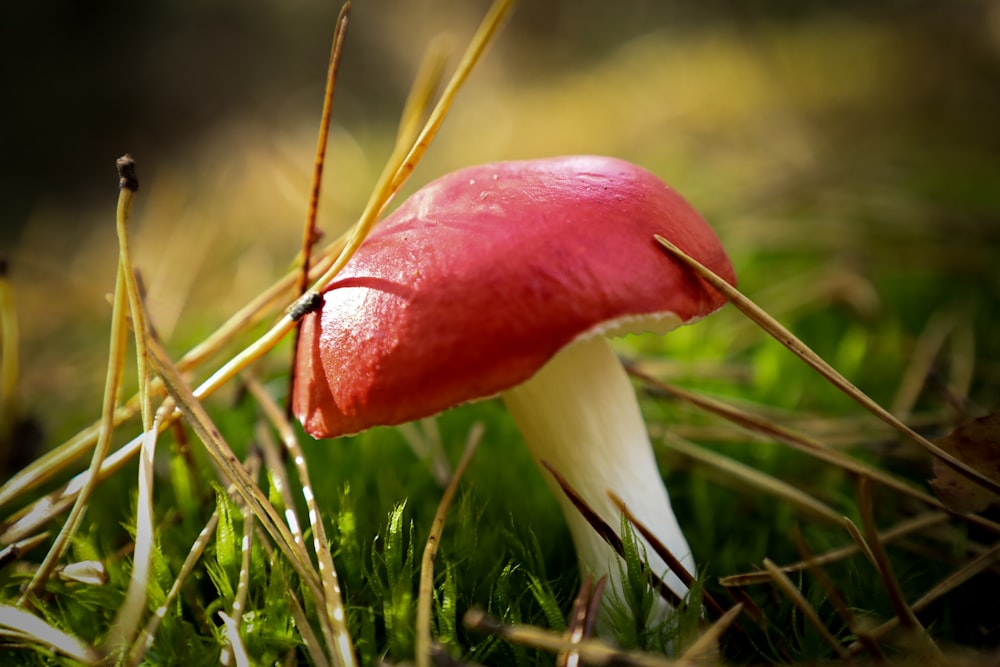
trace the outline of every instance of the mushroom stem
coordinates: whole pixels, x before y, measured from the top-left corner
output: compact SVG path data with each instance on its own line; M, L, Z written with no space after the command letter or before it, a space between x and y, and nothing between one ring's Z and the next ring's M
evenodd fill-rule
M677 522L659 472L632 385L613 348L605 337L598 335L567 345L529 380L501 394L537 463L546 462L564 477L566 481L608 525L617 530L621 517L606 493L611 489L691 573L695 569L690 549ZM613 593L621 599L622 586L616 555L564 495L552 476L545 472L546 480L559 502L567 520L583 572L593 573L595 579L607 574ZM644 541L649 566L682 598L688 590Z

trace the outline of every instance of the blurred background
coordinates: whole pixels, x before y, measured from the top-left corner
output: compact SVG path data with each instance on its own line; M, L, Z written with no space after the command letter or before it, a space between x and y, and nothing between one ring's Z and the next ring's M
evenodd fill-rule
M781 314L836 307L878 333L881 320L915 340L936 313L958 313L971 328L966 358L975 361L965 394L980 407L995 407L1000 391L1000 336L990 335L1000 304L1000 4L990 0L860 2L717 0L711 2L556 0L521 3L462 93L435 144L407 186L408 191L449 170L484 161L570 153L608 153L643 164L680 190L712 221L732 254L745 291ZM127 151L137 159L141 188L133 214L133 234L156 325L175 351L183 351L286 270L298 249L337 3L300 0L285 2L215 0L198 3L15 3L5 8L0 41L4 103L0 112L1 195L4 206L0 245L14 286L22 338L21 410L45 415L42 440L52 441L97 414L107 354L108 302L115 272L115 158ZM425 46L437 33L450 32L458 55L489 4L481 0L355 1L337 91L320 225L331 239L356 217L390 148L398 115Z

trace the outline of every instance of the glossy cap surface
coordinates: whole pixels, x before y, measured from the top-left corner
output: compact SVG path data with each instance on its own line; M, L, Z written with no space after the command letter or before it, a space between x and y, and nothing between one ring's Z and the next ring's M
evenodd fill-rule
M457 404L494 395L528 379L559 350L575 339L605 332L664 330L711 313L725 303L722 297L664 251L653 238L658 233L733 283L733 269L712 229L690 205L652 173L627 162L606 157L575 156L483 165L453 172L423 187L377 226L349 263L323 293L323 307L303 318L297 359L293 409L308 433L320 438L355 433L375 425L397 424L430 415Z

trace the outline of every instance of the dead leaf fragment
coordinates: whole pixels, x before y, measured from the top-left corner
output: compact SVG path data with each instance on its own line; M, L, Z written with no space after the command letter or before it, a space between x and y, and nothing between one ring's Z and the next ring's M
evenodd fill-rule
M989 478L1000 481L1000 412L996 412L958 427L950 434L935 441L937 445ZM960 512L980 512L995 504L1000 503L1000 496L976 484L935 458L932 464L934 477L931 481L932 488L941 501L954 510Z

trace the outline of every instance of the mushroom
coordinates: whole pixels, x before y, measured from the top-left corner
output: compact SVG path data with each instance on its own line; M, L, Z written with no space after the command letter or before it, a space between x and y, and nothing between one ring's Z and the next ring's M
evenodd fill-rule
M323 294L321 308L302 319L292 408L308 433L320 439L356 433L372 426L398 424L435 414L452 406L500 394L537 463L548 463L613 528L620 516L606 493L612 489L690 572L694 572L693 557L672 511L632 386L606 336L631 332L665 332L708 315L723 305L725 299L662 250L653 237L660 234L732 283L734 272L713 230L688 203L652 173L632 164L607 157L575 156L488 164L453 172L421 188L378 226ZM565 497L550 474L543 472L566 517L583 571L608 576L613 591L622 592L615 554ZM650 566L680 597L687 588L646 545Z

